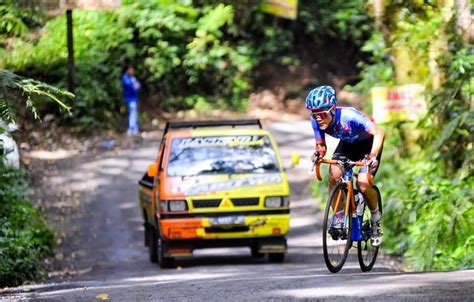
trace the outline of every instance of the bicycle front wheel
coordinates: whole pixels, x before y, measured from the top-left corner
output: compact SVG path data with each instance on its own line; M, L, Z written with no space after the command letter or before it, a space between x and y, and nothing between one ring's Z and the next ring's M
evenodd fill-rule
M344 183L339 183L335 185L330 194L326 207L323 224L323 250L325 262L328 269L333 273L339 272L343 266L347 258L348 252L352 244L351 235L351 219L346 220L344 211L346 204L347 194L347 185Z
M378 245L377 247L372 246L371 239L372 232L371 221L371 213L366 201L364 206L364 210L362 220L362 240L359 241L357 247L358 255L358 259L360 267L363 272L367 272L371 270L375 263L379 249ZM378 208L382 214L382 204L381 195L379 189L374 185L373 187L377 193L377 198Z

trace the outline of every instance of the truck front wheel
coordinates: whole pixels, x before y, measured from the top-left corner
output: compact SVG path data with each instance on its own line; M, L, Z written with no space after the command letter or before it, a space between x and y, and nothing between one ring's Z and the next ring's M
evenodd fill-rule
M165 253L168 248L168 245L166 241L161 238L158 234L157 239L157 247L158 263L161 268L170 268L174 266L174 258L165 256Z
M252 245L251 248L251 254L253 258L258 259L262 258L266 255L264 253L260 253L259 250L259 249L258 245Z
M168 248L168 243L164 240L161 237L157 231L156 228L151 225L148 225L148 229L147 233L149 237L148 238L148 244L149 258L152 263L157 263L162 268L169 268L174 266L174 258L166 256L166 252Z
M157 249L158 245L157 238L157 234L156 230L153 226L149 225L146 226L147 243L149 255L149 258L152 263L157 263L158 261L158 256Z

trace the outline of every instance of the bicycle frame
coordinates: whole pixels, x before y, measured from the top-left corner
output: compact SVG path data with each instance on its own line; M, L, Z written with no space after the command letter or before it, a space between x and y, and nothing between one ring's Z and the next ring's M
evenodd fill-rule
M316 165L316 178L321 181L320 163L333 164L337 164L343 168L343 174L340 180L331 191L325 209L323 223L323 253L325 262L330 272L335 273L339 272L342 268L347 258L349 251L353 247L353 242L357 242L357 248L358 260L362 271L366 272L371 270L375 262L378 250L378 246L372 246L370 239L372 235L372 229L369 214L369 210L363 200L356 204L355 191L353 181L353 168L356 166L365 166L369 172L367 160L355 162L345 158L340 158L337 160L327 160L325 159L314 162L313 169ZM379 196L378 201L378 205L381 210L380 191L374 186ZM372 175L368 174L368 183L373 186L373 180ZM360 211L356 210L360 206Z
M348 189L346 199L344 211L344 225L349 226L349 219L351 219L355 213L356 207L353 184L353 166L366 166L367 169L367 162L356 162L349 160L331 160L323 159L314 163L316 167L316 175L317 179L321 181L322 177L320 171L320 163L333 164L337 164L344 168L343 175L340 181L346 184ZM339 192L334 205L334 211L338 211L341 201L342 193L340 190ZM354 235L352 235L354 241L358 241L361 236L359 227L356 229ZM369 172L368 176L369 184L373 185L373 179Z

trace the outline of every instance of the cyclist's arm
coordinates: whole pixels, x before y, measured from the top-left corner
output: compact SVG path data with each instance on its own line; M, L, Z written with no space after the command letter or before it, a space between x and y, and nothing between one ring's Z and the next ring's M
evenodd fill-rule
M324 142L323 144L316 142L316 147L315 149L318 153L321 159L322 158L325 156L327 149L326 145Z
M382 148L384 139L384 131L380 127L375 124L373 124L371 131L374 137L372 146L371 151L369 157L376 157L380 152Z
M316 143L315 147L315 151L316 151L322 159L326 153L327 149L325 139L325 134L319 127L319 126L316 121L311 116L311 122L314 133L315 143Z

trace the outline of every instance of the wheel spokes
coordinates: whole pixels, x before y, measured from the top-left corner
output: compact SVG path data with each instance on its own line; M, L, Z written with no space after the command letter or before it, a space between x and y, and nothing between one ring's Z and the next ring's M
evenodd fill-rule
M331 208L328 217L330 217L326 232L327 236L327 243L329 260L333 265L338 266L343 258L345 253L348 236L347 227L344 223L344 215L343 210L345 206L346 201L346 195L343 190L339 190L339 191L335 193L331 202Z

